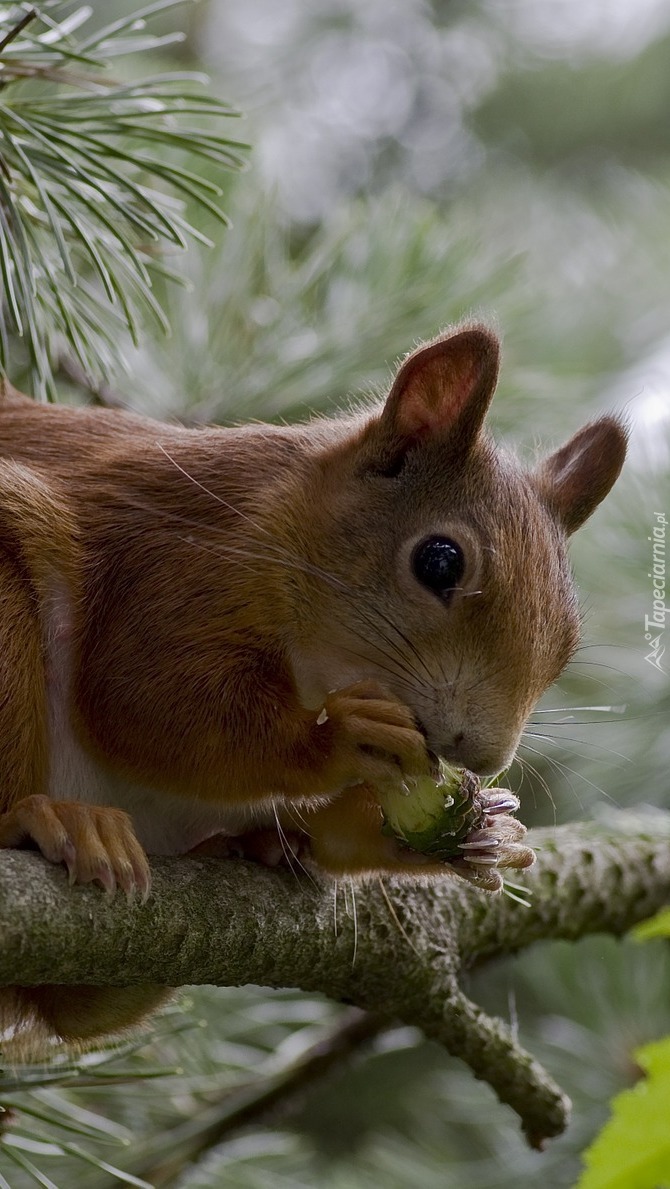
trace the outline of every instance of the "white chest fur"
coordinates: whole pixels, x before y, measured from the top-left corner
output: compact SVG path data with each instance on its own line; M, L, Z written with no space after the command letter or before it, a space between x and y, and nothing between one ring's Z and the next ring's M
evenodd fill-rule
M55 800L69 800L123 809L131 815L138 839L149 854L164 855L183 854L214 834L238 835L253 824L247 811L233 807L227 808L145 787L125 780L104 767L82 747L73 729L70 714L72 670L70 612L68 596L60 589L51 599L44 626L46 643L49 740L49 795Z

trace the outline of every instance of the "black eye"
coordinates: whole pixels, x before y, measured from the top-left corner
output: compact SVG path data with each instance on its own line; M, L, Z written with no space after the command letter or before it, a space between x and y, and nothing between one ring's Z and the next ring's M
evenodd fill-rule
M421 584L436 594L443 597L460 584L465 568L465 560L462 548L449 537L432 536L425 539L417 545L412 555L411 565L414 575Z

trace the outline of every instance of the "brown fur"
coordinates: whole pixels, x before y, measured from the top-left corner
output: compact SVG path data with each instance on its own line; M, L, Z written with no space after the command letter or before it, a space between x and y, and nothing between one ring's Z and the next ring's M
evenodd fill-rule
M626 434L615 420L596 422L529 475L482 434L482 424L497 376L498 343L486 328L469 325L418 349L403 363L383 409L289 428L255 425L230 430L174 428L115 411L40 406L10 391L0 405L0 623L0 758L4 775L0 846L32 843L82 881L144 890L148 869L132 830L133 811L47 797L60 743L49 735L47 703L66 696L67 721L83 757L113 781L192 805L194 815L219 806L262 828L273 804L288 823L309 835L312 861L329 873L440 877L445 866L406 855L381 834L374 783L429 769L426 747L478 772L495 772L509 762L531 706L564 667L578 641L578 610L565 548L565 535L585 519L614 482L623 461ZM129 991L45 988L29 991L23 1009L40 1017L42 1030L81 1040L130 1023L154 1003L156 987ZM409 563L415 542L432 533L454 538L464 549L467 569L448 606L415 580Z

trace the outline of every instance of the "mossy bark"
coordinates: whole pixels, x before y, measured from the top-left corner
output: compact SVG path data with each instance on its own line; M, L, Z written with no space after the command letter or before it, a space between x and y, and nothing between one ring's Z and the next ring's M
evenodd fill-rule
M465 1061L517 1111L532 1144L563 1129L570 1104L545 1071L518 1044L502 1021L489 1017L463 995L458 982L461 970L544 939L573 939L597 932L620 934L670 900L670 831L664 821L644 830L638 820L622 817L617 828L565 827L533 834L539 862L519 880L530 891L530 908L504 896L488 896L455 879L414 887L389 882L356 890L355 915L349 890L253 865L212 859L153 859L153 892L146 905L109 898L96 887L69 888L64 871L27 852L4 852L0 864L0 985L71 984L124 985L143 983L289 986L316 992L413 1024Z

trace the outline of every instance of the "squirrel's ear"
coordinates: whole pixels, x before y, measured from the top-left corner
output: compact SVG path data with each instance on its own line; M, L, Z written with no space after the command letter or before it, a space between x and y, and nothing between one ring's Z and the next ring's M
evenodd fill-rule
M586 521L611 489L621 470L625 457L628 434L627 427L617 419L606 417L583 427L562 447L545 459L534 472L535 481L542 497L552 510L568 533L572 533Z
M406 447L432 435L456 433L466 447L478 434L495 389L499 360L499 341L491 331L479 324L465 327L420 347L408 356L400 365L382 413L379 425L386 437Z

